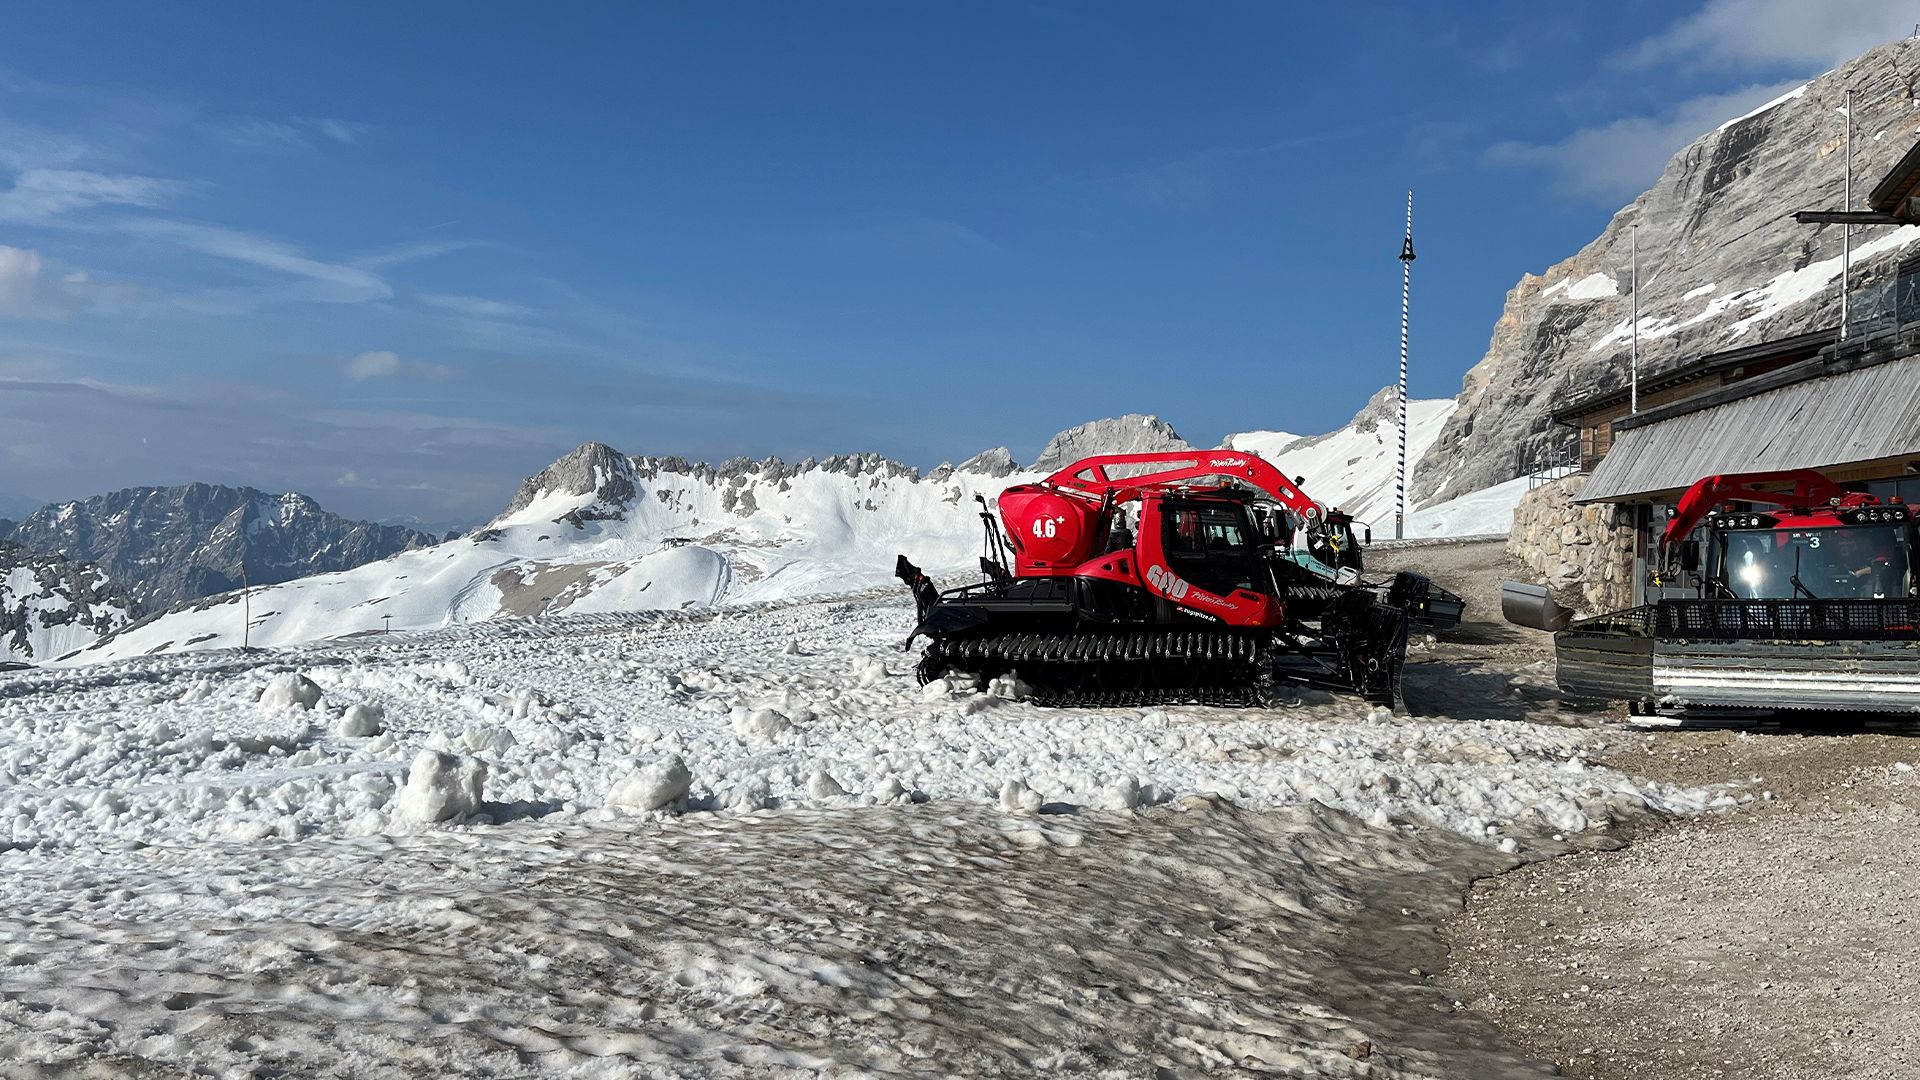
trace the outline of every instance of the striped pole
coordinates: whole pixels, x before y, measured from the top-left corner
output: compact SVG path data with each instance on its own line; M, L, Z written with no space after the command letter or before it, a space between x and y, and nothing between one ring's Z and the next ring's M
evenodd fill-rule
M1407 429L1408 396L1407 391L1408 323L1411 265L1415 258L1412 233L1413 193L1410 189L1407 200L1406 231L1400 258L1403 268L1402 306L1400 325L1400 357L1398 391L1398 455L1396 483L1395 539L1404 539L1406 511Z

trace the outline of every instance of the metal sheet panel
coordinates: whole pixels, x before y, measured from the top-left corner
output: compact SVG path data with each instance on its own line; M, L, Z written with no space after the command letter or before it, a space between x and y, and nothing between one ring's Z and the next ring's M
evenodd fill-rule
M1920 713L1920 641L1769 642L1765 641L1659 641L1652 652L1652 680L1661 708L1718 707Z
M1703 476L1725 473L1825 467L1920 453L1920 356L1910 356L1864 368L1794 384L1707 409L1616 432L1613 449L1595 469L1579 498L1581 502L1612 500L1687 487Z

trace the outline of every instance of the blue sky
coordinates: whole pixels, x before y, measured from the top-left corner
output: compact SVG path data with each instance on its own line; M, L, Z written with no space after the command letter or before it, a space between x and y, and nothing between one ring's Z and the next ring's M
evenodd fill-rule
M1447 397L1483 352L1508 287L1578 249L1691 138L1872 44L1913 30L1909 5L1863 0L1431 4L268 4L71 3L0 7L0 513L135 484L199 480L301 490L358 517L470 523L502 508L519 479L583 440L695 458L878 451L925 467L1004 442L1025 460L1059 427L1128 410L1159 413L1196 442L1255 427L1317 432L1341 425L1397 366L1398 247L1405 189L1418 191L1413 392Z

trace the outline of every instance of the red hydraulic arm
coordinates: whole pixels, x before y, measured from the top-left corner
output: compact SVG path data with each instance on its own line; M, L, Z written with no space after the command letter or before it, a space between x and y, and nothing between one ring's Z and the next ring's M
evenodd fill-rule
M1170 487L1180 483L1212 477L1227 477L1248 485L1272 497L1309 521L1321 518L1322 509L1275 467L1255 454L1221 450L1178 452L1098 455L1080 460L1059 470L1042 481L1043 486L1083 493L1100 499L1110 495L1116 504L1137 500L1144 489ZM1108 477L1107 468L1118 466L1153 466L1165 466L1159 470L1120 478Z
M1789 470L1708 476L1694 483L1681 497L1662 535L1662 544L1667 545L1686 538L1714 509L1731 502L1750 502L1814 510L1836 506L1851 507L1876 501L1871 495L1847 492L1822 474L1810 469ZM1781 489L1784 485L1791 485L1791 491Z

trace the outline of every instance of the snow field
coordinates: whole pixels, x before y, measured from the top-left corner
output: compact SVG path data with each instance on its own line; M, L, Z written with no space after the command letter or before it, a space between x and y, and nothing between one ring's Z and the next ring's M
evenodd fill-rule
M1135 1077L1249 1072L1320 1077L1543 1076L1462 1030L1444 991L1411 974L1436 942L1427 927L1455 905L1465 882L1511 861L1440 832L1413 837L1380 832L1315 806L1254 815L1212 799L1188 798L1141 815L1059 818L957 806L535 823L387 836L76 850L0 879L0 1057L33 1075L128 1070L166 1075L593 1077L989 1075Z
M71 671L0 674L0 842L28 848L403 832L444 822L856 807L915 802L996 806L1015 813L1153 806L1183 795L1213 795L1252 810L1320 803L1379 826L1432 825L1512 850L1542 836L1575 834L1633 813L1685 813L1734 804L1733 794L1653 784L1584 764L1596 733L1513 721L1400 719L1315 692L1282 710L1049 710L1027 705L1011 679L982 690L952 679L919 687L898 644L910 618L905 598L887 594L659 619L637 626L545 626L540 637L456 630L262 655L160 656Z

